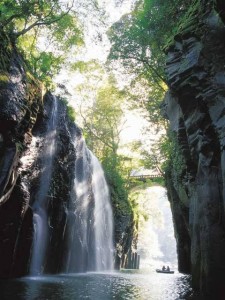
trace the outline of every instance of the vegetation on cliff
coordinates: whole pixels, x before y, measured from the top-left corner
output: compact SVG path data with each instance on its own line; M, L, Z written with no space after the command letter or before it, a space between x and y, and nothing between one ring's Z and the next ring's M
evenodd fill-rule
M163 50L176 30L178 21L184 14L190 1L183 4L181 0L175 0L170 2L151 0L143 0L136 3L135 8L132 12L124 16L109 29L108 34L112 45L109 58L113 65L114 60L120 61L125 69L131 76L130 83L126 91L118 86L113 77L107 75L107 79L94 90L94 101L82 116L87 143L90 148L98 157L101 161L105 170L111 190L113 204L118 215L129 215L138 218L138 212L135 200L129 196L130 181L129 174L135 163L131 163L130 158L119 153L120 135L122 128L123 104L129 100L136 107L144 107L149 112L148 119L156 125L158 130L167 127L167 122L162 114L162 100L167 87L164 70L165 56ZM16 2L9 0L0 3L0 24L2 33L9 42L5 47L18 47L23 54L28 67L27 78L28 82L35 82L34 77L40 80L49 90L52 86L52 78L58 73L67 59L68 50L74 49L76 53L76 48L84 44L84 37L74 1L37 1L33 0ZM174 150L173 140L169 138L162 138L150 154L147 150L142 152L143 164L147 167L159 167L163 173L168 165L166 161L171 158ZM100 70L103 79L105 70L93 61L87 62L77 61L71 65L71 69L79 69L83 72L90 71L94 74ZM9 62L7 51L4 51L5 58L0 60L6 71ZM0 78L0 85L8 81L8 73L3 71ZM72 121L75 117L72 108L67 105L67 112ZM29 90L35 96L31 86L28 86ZM170 16L170 23L164 20ZM89 93L87 85L79 88L85 88ZM96 85L97 77L92 82Z
M0 50L2 55L0 61L1 66L0 83L3 87L9 83L10 79L10 75L8 71L11 67L13 50L20 58L26 74L23 78L27 91L27 96L31 103L38 102L37 107L32 108L36 113L41 111L41 107L42 103L41 99L42 93L40 86L48 90L53 90L53 77L58 74L72 52L76 52L79 46L84 45L82 29L82 25L79 21L75 5L75 1L36 1L32 0L26 1L14 1L8 0L0 3L0 24L1 44ZM118 223L117 227L120 232L116 242L124 243L130 248L128 236L124 236L124 230L130 231L129 239L132 240L133 220L133 213L131 205L128 200L128 194L126 188L125 172L122 168L122 160L118 153L119 137L119 124L122 114L121 104L123 101L124 93L116 87L114 80L109 78L109 81L102 85L97 91L95 104L84 114L84 134L90 149L96 154L103 164L110 188L116 221ZM82 69L86 64L89 70L93 65L82 61L70 64L71 69ZM74 110L65 98L63 100L67 107L67 113L71 121L75 121L75 115ZM37 117L33 118L33 113L31 114L33 126ZM93 71L96 72L98 66L94 65ZM122 216L126 216L126 220L122 222ZM86 85L83 89L88 90Z

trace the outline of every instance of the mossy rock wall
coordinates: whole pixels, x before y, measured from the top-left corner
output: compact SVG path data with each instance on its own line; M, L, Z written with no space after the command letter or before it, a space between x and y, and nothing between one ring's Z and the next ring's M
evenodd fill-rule
M167 175L167 186L173 212L178 248L180 270L192 273L194 287L199 290L205 299L219 298L225 295L224 277L225 267L225 206L225 154L224 150L225 140L225 36L224 16L225 10L223 1L203 0L195 0L181 23L179 29L173 40L168 45L166 49L167 58L166 71L169 90L165 99L166 111L180 151L179 157L184 163L181 167L182 172L177 172L175 163L171 160L171 169Z
M25 150L30 144L32 136L32 129L36 121L38 112L42 110L42 93L40 83L34 79L27 70L26 65L15 46L4 32L0 31L0 238L0 277L7 278L5 277L19 276L26 273L29 259L29 255L32 239L33 226L31 209L29 207L29 202L30 198L27 192L19 169L20 163L20 158Z

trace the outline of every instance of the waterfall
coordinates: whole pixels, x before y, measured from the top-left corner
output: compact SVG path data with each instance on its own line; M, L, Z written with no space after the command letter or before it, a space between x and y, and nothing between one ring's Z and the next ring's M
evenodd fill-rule
M75 220L74 225L71 231L73 235L70 247L68 272L102 271L113 270L113 255L114 251L113 246L113 218L109 192L102 167L98 160L87 147L83 139L81 139L76 146L77 157L75 167L74 193L71 199L73 203Z
M44 270L46 251L47 251L49 231L47 209L48 211L48 193L51 181L56 144L57 103L56 97L53 97L53 101L51 115L48 121L47 128L47 135L44 142L44 149L42 155L41 162L42 172L40 178L39 186L32 209L33 211L33 216L34 232L35 232L33 244L32 254L30 266L30 274L35 275L42 274Z
M63 152L61 150L63 137L61 127L58 132L59 136L57 140L57 154L56 151L56 140L57 128L62 124L61 120L63 113L57 106L57 101L54 96L48 105L49 117L47 121L45 133L39 133L38 148L41 152L37 163L40 171L38 183L34 183L35 191L35 197L32 207L33 213L34 235L32 253L30 264L30 275L38 275L47 272L54 273L63 271L68 273L92 271L104 271L113 270L113 257L114 253L113 240L113 217L109 192L102 167L98 160L86 146L79 129L70 132L70 137L76 136L75 142L70 144L71 154L69 161L63 160L61 156L56 162L55 158ZM73 156L75 160L74 167L65 169L70 177L72 182L67 181L68 191L65 198L57 194L57 188L51 189L53 187L52 178L54 173L60 171L59 164L67 162L71 167ZM63 226L59 229L58 224L50 222L53 214L57 214L54 221L59 220ZM52 251L58 250L59 251L57 257ZM53 203L55 203L54 211L52 211ZM53 199L55 202L48 202ZM72 179L74 175L74 182Z
M139 221L138 244L138 251L141 256L141 268L156 268L161 267L164 265L168 265L173 268L177 268L177 261L176 242L174 234L174 229L170 204L168 200L165 188L160 186L153 186L144 189L141 191L137 200L140 208L144 214L140 216Z
M95 201L94 216L95 243L96 250L95 257L95 271L108 270L113 270L113 238L112 240L113 232L113 218L111 205L110 200L108 187L105 178L103 170L100 163L96 157L90 151L91 157L91 163L93 168L92 183L93 192Z

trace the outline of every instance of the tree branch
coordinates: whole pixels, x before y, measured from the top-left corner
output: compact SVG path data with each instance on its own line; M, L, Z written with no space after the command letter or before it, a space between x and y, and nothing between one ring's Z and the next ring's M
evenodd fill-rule
M0 22L1 26L3 27L7 26L10 22L16 18L19 18L23 16L23 14L21 13L19 14L17 14L13 15L3 22Z
M94 136L99 140L105 145L111 149L114 150L114 149L113 145L111 145L108 143L104 141L95 133L94 133L92 129L88 124L86 120L81 111L81 108L80 110L80 114L83 120L85 125L90 131L93 135Z
M41 18L32 23L31 25L18 32L14 34L16 40L19 36L20 36L25 34L33 28L37 26L44 26L44 25L48 26L59 21L60 20L69 13L74 5L74 1L76 0L73 0L72 5L68 7L67 11L62 14L59 16L49 20L46 20L47 17L48 19L51 15L53 11L54 6L53 6L48 14L48 15L43 18Z
M167 84L166 80L162 77L152 64L150 64L148 60L143 58L136 57L131 55L124 57L122 56L123 59L133 59L143 63L144 64L146 64L155 74L160 80Z

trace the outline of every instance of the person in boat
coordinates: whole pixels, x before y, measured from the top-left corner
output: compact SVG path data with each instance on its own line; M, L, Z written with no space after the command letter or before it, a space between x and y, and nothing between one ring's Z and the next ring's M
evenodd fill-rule
M162 268L162 271L165 271L166 269L166 267L164 265Z
M166 271L170 272L168 271L170 271L170 267L168 266L167 265Z

